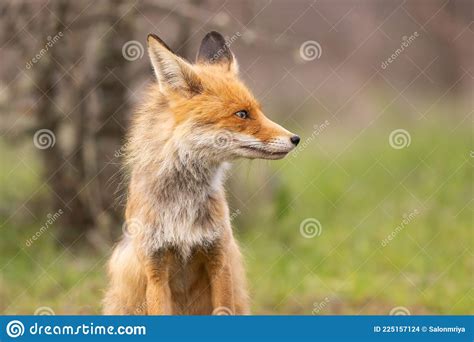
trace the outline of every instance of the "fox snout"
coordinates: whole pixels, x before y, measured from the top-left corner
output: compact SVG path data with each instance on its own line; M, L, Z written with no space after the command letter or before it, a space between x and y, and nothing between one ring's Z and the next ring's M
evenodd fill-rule
M251 159L282 159L297 146L300 140L300 137L290 132L281 126L270 120L261 113L256 121L260 121L259 126L255 128L256 132L252 130L249 135L243 134L237 134L238 147L237 152L238 156Z
M298 145L300 141L300 137L297 135L293 135L290 139L291 143L292 143L296 146Z

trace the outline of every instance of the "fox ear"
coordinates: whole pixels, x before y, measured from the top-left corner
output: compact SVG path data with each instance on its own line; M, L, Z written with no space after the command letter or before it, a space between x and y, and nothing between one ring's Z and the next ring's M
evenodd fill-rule
M157 36L153 34L149 34L147 38L149 56L156 76L160 86L161 90L165 92L169 90L183 92L189 94L196 94L201 92L202 88L200 80L190 64L178 56Z
M205 64L209 64L220 65L227 71L238 72L238 65L235 57L229 47L229 45L221 34L215 31L210 31L202 40L198 54L196 58L197 63Z

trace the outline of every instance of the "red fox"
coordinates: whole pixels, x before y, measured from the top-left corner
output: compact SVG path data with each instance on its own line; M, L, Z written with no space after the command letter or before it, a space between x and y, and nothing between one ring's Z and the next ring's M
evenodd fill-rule
M190 315L231 314L241 315L250 313L244 270L238 246L233 236L223 184L229 162L237 158L280 159L296 147L300 138L265 117L258 102L239 79L237 62L223 36L216 32L210 32L203 38L195 64L191 64L178 56L159 38L151 33L148 37L148 52L157 81L150 86L143 104L134 115L126 146L126 163L131 171L126 210L126 230L123 238L115 248L109 263L110 282L104 301L104 314Z

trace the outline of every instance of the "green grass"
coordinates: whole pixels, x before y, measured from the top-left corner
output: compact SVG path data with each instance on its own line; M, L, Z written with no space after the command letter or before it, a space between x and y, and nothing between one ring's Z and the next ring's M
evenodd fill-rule
M470 153L472 138L468 118L428 124L424 121L409 121L401 126L411 133L410 147L398 150L389 147L388 138L391 131L400 127L387 119L376 123L355 139L362 128L348 130L335 121L293 156L279 162L247 161L237 162L230 174L229 191L231 210L240 210L233 223L245 257L254 312L270 314L386 314L396 306L404 306L412 313L455 314L474 314L472 288L474 267L472 255L473 231L472 195L473 173ZM41 184L38 174L40 169L32 150L23 148L13 151L1 144L3 165L0 169L2 184L0 196L1 211L0 268L0 313L32 313L40 306L50 307L57 313L100 313L100 302L106 282L105 271L106 253L82 249L64 250L55 239L53 226L28 248L24 242L39 229L46 219L47 209L32 217L23 207L11 215ZM307 218L317 219L321 224L321 235L306 239L300 232L300 223ZM381 242L415 209L419 212L385 247ZM48 194L46 188L42 188L29 202L40 205ZM301 135L303 142L311 136L310 130ZM28 166L21 164L19 157L24 158Z

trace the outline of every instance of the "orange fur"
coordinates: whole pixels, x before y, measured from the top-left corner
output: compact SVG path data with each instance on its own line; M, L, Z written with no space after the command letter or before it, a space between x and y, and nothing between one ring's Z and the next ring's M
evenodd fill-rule
M144 103L134 116L127 144L127 164L130 170L130 184L126 211L127 233L115 249L109 263L110 284L104 300L104 313L109 314L246 314L250 313L242 259L230 225L229 212L223 188L224 174L229 161L238 157L279 159L296 146L292 134L264 116L259 104L237 76L237 66L232 53L223 46L223 38L216 33L210 33L203 39L197 64L192 65L177 56L157 37L149 36L149 53L158 82L150 86ZM229 137L226 146L221 146L214 138L220 134ZM245 110L249 117L240 117L234 113ZM217 62L208 56L218 56ZM224 51L220 57L215 51Z

